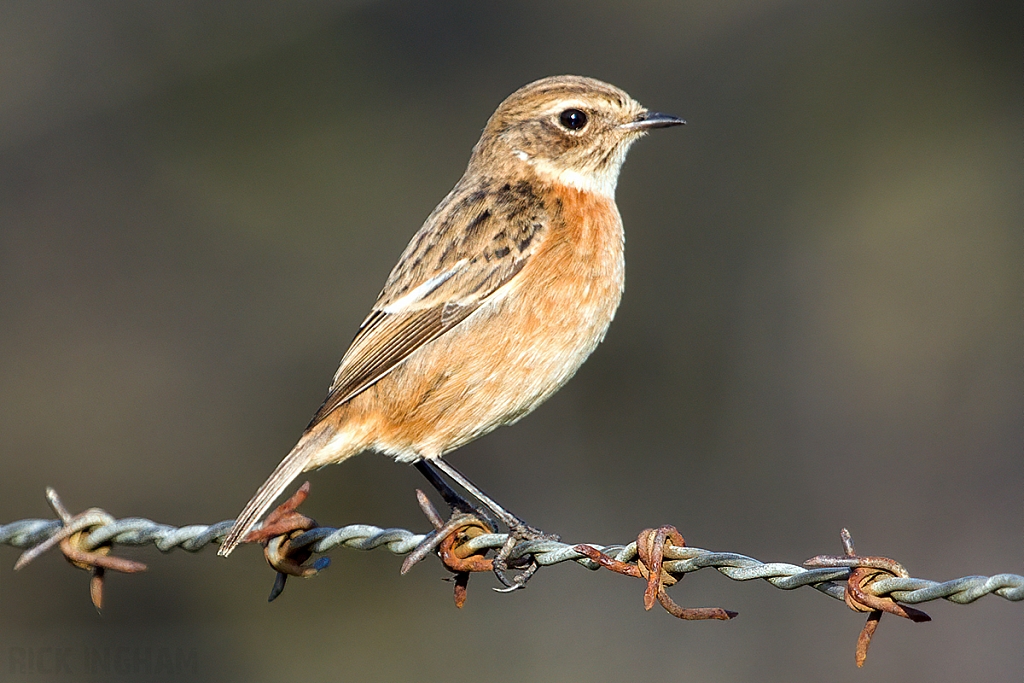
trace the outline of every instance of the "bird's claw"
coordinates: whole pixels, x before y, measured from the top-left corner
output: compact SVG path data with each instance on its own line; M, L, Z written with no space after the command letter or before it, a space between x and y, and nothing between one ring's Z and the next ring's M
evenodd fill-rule
M494 591L506 593L524 588L529 579L536 573L540 566L534 555L528 550L516 556L512 555L520 542L528 543L536 541L559 541L559 536L545 533L520 521L509 525L508 537L492 561L493 571L497 579L506 587ZM509 570L518 570L516 574L510 575Z

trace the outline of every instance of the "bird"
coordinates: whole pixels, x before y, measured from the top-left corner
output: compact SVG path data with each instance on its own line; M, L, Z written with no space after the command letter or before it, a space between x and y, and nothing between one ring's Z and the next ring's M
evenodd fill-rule
M511 425L531 412L565 384L604 338L624 290L624 232L614 195L620 170L630 146L649 131L686 123L676 116L650 111L619 88L593 78L567 75L543 78L521 87L498 105L473 149L465 173L412 237L340 363L327 396L293 448L244 507L217 552L225 557L243 540L282 492L302 472L341 462L364 451L375 451L417 466L455 508L439 470L480 501L510 529L506 557L517 539L538 537L540 533L504 509L444 460L445 455L503 425Z

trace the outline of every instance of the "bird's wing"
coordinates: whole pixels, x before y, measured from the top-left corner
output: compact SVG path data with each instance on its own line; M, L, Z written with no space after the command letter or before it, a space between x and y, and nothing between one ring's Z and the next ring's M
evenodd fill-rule
M380 380L418 349L454 328L487 301L498 289L512 281L536 251L551 221L543 203L530 183L494 184L484 183L471 187L457 186L435 210L409 244L341 362L325 402L317 412L309 426L319 422L338 407Z

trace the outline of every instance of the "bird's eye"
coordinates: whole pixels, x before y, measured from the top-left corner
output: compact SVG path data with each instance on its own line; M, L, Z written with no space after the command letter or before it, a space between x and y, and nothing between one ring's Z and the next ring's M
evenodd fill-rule
M560 114L559 119L560 124L567 129L577 131L586 126L588 119L587 115L583 111L576 109L567 109Z

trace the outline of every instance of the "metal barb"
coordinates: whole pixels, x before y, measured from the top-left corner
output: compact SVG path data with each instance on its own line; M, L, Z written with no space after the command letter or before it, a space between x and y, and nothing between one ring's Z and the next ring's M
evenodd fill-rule
M319 526L316 521L298 512L297 508L308 498L311 483L306 481L291 497L271 512L262 525L247 534L243 542L248 543L258 542L263 545L265 560L278 573L267 601L272 602L284 591L288 576L308 578L316 575L330 564L330 558L321 557L310 564L306 564L313 554L313 550L304 545L297 546L292 544L294 539Z
M870 590L872 585L887 577L909 578L909 574L903 566L894 560L884 557L860 557L856 555L853 539L849 531L844 528L841 532L841 540L844 550L844 556L817 556L805 562L808 567L852 567L845 589L844 600L851 610L868 613L868 618L858 638L855 656L857 668L864 667L868 650L883 613L887 612L913 621L917 623L930 621L931 617L922 611L897 603L892 597L875 595Z
M13 568L18 571L55 545L59 546L66 560L74 566L90 572L90 599L97 610L102 610L105 569L126 573L144 572L147 567L143 563L109 555L111 548L110 543L89 547L88 540L91 529L114 522L113 516L98 508L91 508L73 516L62 503L54 488L46 487L46 498L51 507L60 518L62 526L54 534L23 553Z
M466 512L464 508L451 505L452 518L445 522L424 492L417 488L416 493L419 506L434 528L433 532L424 539L403 562L401 571L403 575L429 554L436 552L444 566L454 574L454 599L457 607L462 608L466 601L469 577L472 572L493 572L493 562L486 557L487 550L470 549L465 546L472 539L493 533L492 523L471 512Z
M636 564L611 558L595 547L587 545L578 545L573 548L599 565L614 572L647 580L644 598L645 609L650 610L656 601L671 615L684 620L729 620L739 615L735 612L719 608L684 608L675 603L667 593L666 587L673 585L684 575L676 576L665 569L664 557L671 547L685 547L685 541L676 528L667 524L655 529L645 529L638 536L635 546Z

